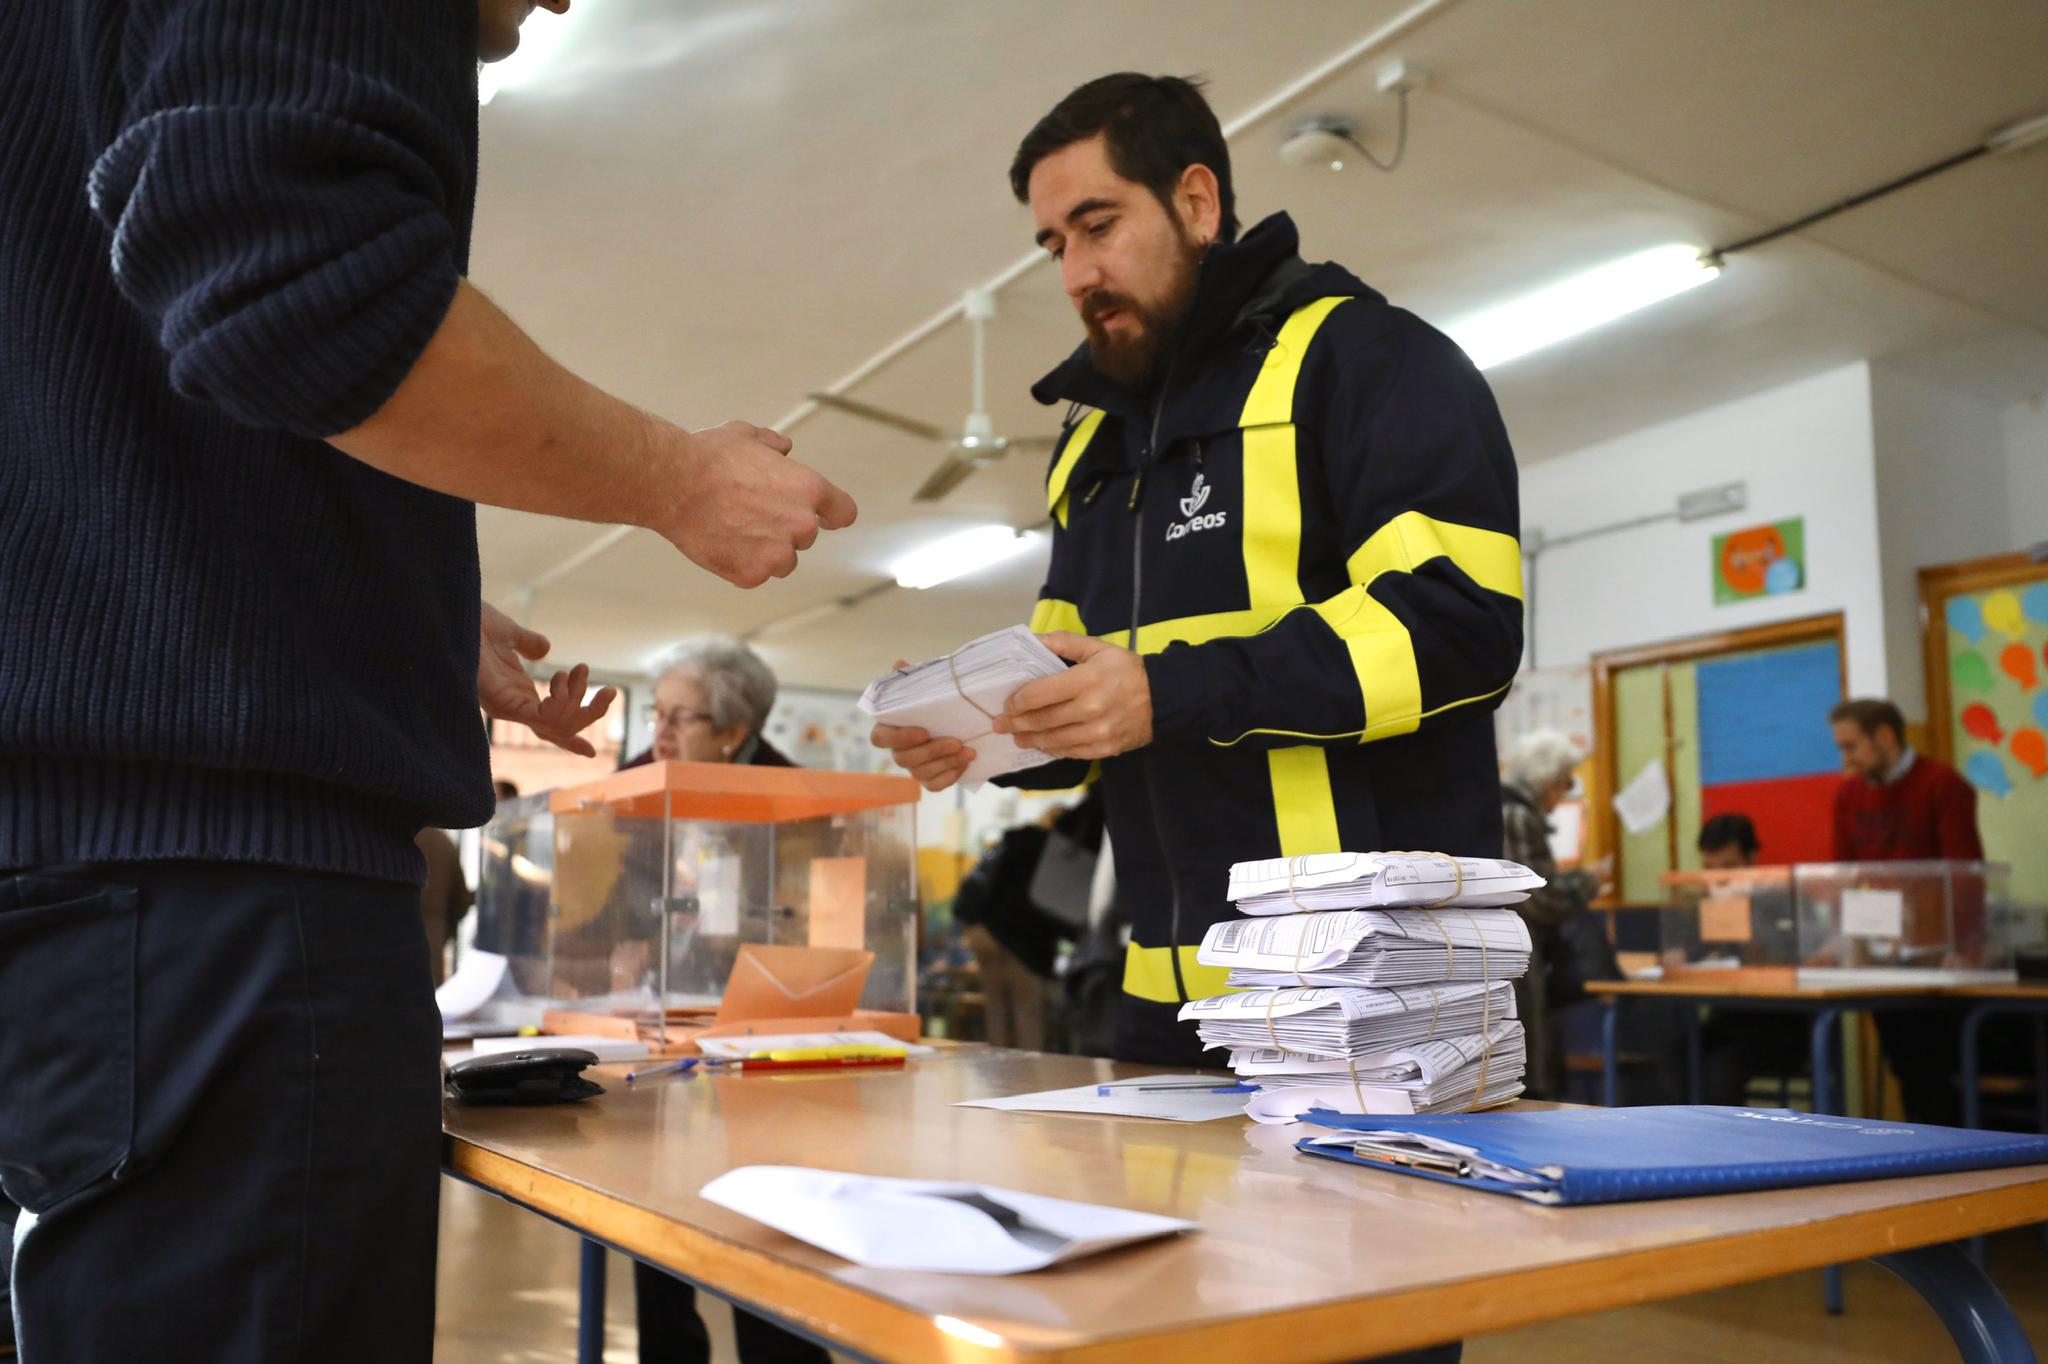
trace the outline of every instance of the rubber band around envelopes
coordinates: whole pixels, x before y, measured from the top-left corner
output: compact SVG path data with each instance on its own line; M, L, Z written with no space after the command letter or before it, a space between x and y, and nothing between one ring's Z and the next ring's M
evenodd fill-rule
M1490 1074L1491 1044L1491 977L1486 938L1466 908L1465 917L1479 944L1481 972L1481 1049L1478 1082L1466 1112L1477 1111L1483 1099ZM1454 873L1453 890L1441 899L1416 907L1428 916L1443 938L1446 951L1446 982L1454 978L1455 956L1454 944L1436 909L1450 905L1462 892L1462 867L1457 858L1438 852L1402 850L1389 852L1385 855L1439 858L1449 863ZM1280 991L1270 991L1264 1015L1270 1041L1282 1054L1317 1055L1287 1046L1279 1040L1272 1016ZM1295 858L1284 859L1287 878L1287 897L1299 913L1317 913L1301 905L1295 893ZM1300 969L1300 959L1309 934L1305 925L1299 935L1291 969L1303 989L1312 988ZM1361 1114L1367 1111L1355 1059L1346 1057L1347 1070ZM1434 1041L1441 1000L1435 986L1428 986L1432 997L1432 1013L1425 1041Z

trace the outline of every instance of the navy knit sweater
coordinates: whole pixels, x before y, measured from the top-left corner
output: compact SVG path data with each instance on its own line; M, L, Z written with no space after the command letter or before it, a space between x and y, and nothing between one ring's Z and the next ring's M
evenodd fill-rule
M77 860L225 859L416 880L415 830L478 823L492 807L476 693L479 591L473 506L387 477L322 443L370 416L396 388L441 320L466 263L475 179L476 0L0 0L0 870Z

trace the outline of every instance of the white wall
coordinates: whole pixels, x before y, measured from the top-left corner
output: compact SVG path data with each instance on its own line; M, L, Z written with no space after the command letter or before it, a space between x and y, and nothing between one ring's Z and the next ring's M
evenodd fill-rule
M1871 369L1873 428L1890 695L1911 720L1926 720L1924 669L1919 624L1918 569L2001 553L2013 549L2006 441L2000 413L1988 404L1879 364Z
M1545 551L1538 557L1534 595L1536 662L1546 667L1581 663L1598 651L1840 610L1845 616L1848 676L1852 693L1883 693L1886 683L1885 623L1880 582L1869 368L1858 363L1631 433L1527 468L1520 483L1525 543L1534 529L1551 538L1672 508L1679 493L1738 479L1748 483L1749 506L1741 513L1685 524L1665 521ZM1808 584L1799 592L1717 607L1712 599L1711 548L1715 534L1795 516L1804 516Z
M2023 549L2048 541L2048 394L2036 394L2032 399L2013 404L2004 411L2002 423L2006 452L2007 504L2010 548Z

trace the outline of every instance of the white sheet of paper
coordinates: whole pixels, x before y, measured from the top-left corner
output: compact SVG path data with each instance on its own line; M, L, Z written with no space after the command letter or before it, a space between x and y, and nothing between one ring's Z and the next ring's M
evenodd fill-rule
M1903 937L1904 917L1904 895L1897 889L1852 888L1843 890L1840 901L1841 932L1849 936L1895 938Z
M700 1039L698 1045L704 1056L728 1059L743 1059L759 1051L863 1045L901 1049L911 1056L932 1054L935 1049L926 1045L908 1043L877 1031L844 1031L839 1032L775 1035L754 1035Z
M1666 818L1671 806L1670 785L1662 758L1652 758L1613 800L1613 805L1630 834L1642 834L1657 826Z
M993 1186L876 1177L791 1166L743 1166L727 1172L701 1188L702 1198L856 1263L882 1269L994 1275L1025 1272L1130 1243L1194 1229L1192 1222L1158 1215L1039 1196Z
M533 1037L481 1038L474 1041L474 1053L480 1055L557 1050L583 1050L595 1054L601 1063L619 1062L646 1059L651 1052L644 1043L612 1037L557 1035L542 1035Z
M436 988L436 1001L444 1023L467 1019L495 994L505 974L508 959L504 956L472 947L463 952L456 972Z
M1242 1116L1248 1096L1242 1093L1214 1094L1211 1089L1232 1087L1232 1077L1184 1074L1137 1077L1109 1082L1112 1092L1100 1095L1097 1084L1013 1096L957 1102L954 1106L1012 1111L1140 1117L1190 1122ZM1143 1091L1134 1086L1139 1085L1190 1085L1185 1089Z

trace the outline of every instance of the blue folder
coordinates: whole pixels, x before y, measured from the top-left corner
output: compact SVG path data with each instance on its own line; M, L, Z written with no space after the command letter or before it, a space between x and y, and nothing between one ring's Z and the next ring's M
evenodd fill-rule
M1314 1109L1304 1120L1330 1130L1296 1143L1301 1152L1551 1204L1591 1204L1794 1187L2048 1162L2048 1136L1961 1129L1767 1109L1699 1105L1417 1116L1349 1115Z

